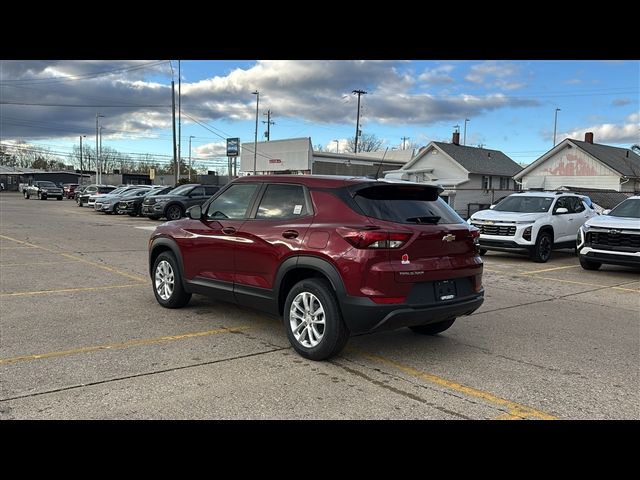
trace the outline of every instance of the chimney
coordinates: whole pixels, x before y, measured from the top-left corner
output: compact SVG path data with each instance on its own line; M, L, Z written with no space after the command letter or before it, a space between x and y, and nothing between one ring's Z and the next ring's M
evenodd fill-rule
M459 146L460 143L459 142L460 133L458 132L453 132L452 141L452 143Z
M591 144L595 143L593 141L594 134L592 133L594 132L586 132L584 141Z

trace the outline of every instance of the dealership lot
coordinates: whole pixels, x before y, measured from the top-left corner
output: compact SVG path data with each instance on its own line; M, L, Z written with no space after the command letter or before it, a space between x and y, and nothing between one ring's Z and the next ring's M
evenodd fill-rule
M596 272L581 270L575 255L556 251L549 263L539 264L517 255L490 253L485 257L485 303L473 316L460 318L452 328L436 337L420 337L406 330L354 337L343 354L328 362L311 362L292 351L278 319L195 295L188 307L180 310L165 310L155 302L148 275L147 242L155 222L145 218L99 214L70 202L26 200L17 194L4 192L0 196L0 418L200 418L441 419L640 419L640 276L637 271L608 265Z

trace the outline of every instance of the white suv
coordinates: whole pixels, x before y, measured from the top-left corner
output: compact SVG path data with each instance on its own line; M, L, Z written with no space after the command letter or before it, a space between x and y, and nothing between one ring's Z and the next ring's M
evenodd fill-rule
M640 196L634 196L625 200L614 208L610 213L589 220L579 229L577 239L577 248L581 266L587 270L598 270L603 263L640 267Z
M549 260L553 248L575 248L575 237L580 227L590 218L598 215L587 198L573 193L555 192L524 192L513 194L505 198L491 209L480 211L471 216L468 222L480 230L480 252L482 256L488 250L528 253L534 262L545 262Z

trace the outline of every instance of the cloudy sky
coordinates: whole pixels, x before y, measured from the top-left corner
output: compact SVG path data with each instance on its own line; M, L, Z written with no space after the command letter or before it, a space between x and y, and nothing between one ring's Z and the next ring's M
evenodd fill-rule
M223 162L224 137L240 137L242 142L253 143L256 111L256 89L260 92L258 139L263 141L267 109L272 112L271 140L310 136L313 144L340 151L355 132L357 100L352 90L366 90L361 107L361 131L379 136L389 148L401 148L404 136L414 145L426 145L430 140L449 141L455 125L459 125L462 139L466 118L466 143L501 150L518 162L529 163L552 147L555 111L558 107L558 142L567 136L582 139L586 131L594 131L596 142L627 147L640 141L640 61L289 61L197 61L181 61L182 158L187 158L189 139L192 135L192 156L210 166ZM5 144L20 142L42 145L62 154L69 152L83 134L88 142L95 142L96 113L102 114L103 144L132 154L145 153L172 156L170 80L178 78L178 61L122 61L0 61L0 141Z

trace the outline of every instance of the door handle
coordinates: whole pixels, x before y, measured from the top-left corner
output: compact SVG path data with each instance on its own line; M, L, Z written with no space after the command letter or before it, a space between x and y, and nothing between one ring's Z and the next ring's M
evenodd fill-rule
M297 238L299 234L297 231L293 230L287 230L282 233L283 238L292 239Z
M227 235L235 234L236 230L234 227L224 227L223 229L222 227L222 232Z

